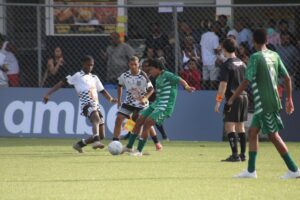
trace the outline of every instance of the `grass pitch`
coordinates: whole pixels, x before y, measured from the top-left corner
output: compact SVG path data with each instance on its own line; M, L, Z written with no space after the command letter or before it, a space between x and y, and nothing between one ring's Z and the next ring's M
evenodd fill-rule
M94 151L89 146L85 148L86 153L82 156L72 150L71 146L75 139L41 139L19 138L0 138L0 200L83 200L100 199L107 200L111 199L136 200L202 199L206 200L215 199L239 199L243 200L248 199L262 200L273 199L300 199L300 180L282 180L278 178L286 172L286 167L273 146L269 142L261 143L257 161L258 180L241 180L233 179L232 176L246 168L247 162L237 163L223 163L219 161L229 155L229 147L227 143L199 142L177 142L173 141L163 143L164 147L163 152L156 152L153 143L149 140L145 150L151 155L140 157L132 157L128 155L112 156L106 149ZM300 166L300 143L287 143L291 154Z

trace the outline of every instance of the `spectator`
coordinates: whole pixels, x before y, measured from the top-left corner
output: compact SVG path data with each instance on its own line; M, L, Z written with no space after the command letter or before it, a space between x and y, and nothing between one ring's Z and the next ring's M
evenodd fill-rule
M145 42L146 46L146 48L148 47L152 48L156 51L158 49L164 49L164 47L168 45L168 39L167 35L163 34L161 30L160 24L158 23L152 23L151 26L151 34L147 37Z
M280 35L282 33L287 33L290 37L290 42L294 45L298 44L297 43L297 40L295 36L289 31L289 25L288 21L287 21L284 19L283 19L279 21L278 26L279 31Z
M164 48L166 64L165 65L166 69L171 72L174 73L176 72L175 67L175 58L176 60L175 53L175 45L176 39L175 41L174 33L171 33L169 37L169 44Z
M134 49L129 45L127 43L123 43L121 42L119 33L115 32L114 32L110 34L111 45L107 47L106 53L103 53L104 58L107 60L107 82L112 83L117 83L117 79L119 75L128 70L128 64L129 60L135 53Z
M236 21L235 28L238 32L238 36L237 41L239 46L242 43L246 43L248 46L249 51L253 46L252 35L252 31L250 29L249 22L248 24L248 19L246 19L244 18L237 22Z
M209 31L211 26L211 22L209 20L205 19L206 20L201 20L200 28L193 32L193 38L194 38L196 43L199 44L201 39L201 36L205 33Z
M5 55L4 54L0 52L0 88L9 87L7 74L6 74L8 70L7 66L4 62L5 58Z
M193 87L197 90L199 90L201 89L200 85L201 81L201 74L199 69L198 66L197 58L191 58L186 64L186 66L182 72L181 71L180 75L189 85Z
M206 89L216 89L217 87L217 82L219 74L219 68L215 66L217 65L215 63L217 58L217 54L219 54L220 50L218 49L219 45L219 38L217 34L220 30L220 26L219 22L215 22L212 26L210 31L205 33L201 36L201 42L200 40L202 58L203 68L202 66L203 76L203 84Z
M237 55L238 58L242 60L245 64L247 64L249 59L250 53L248 49L248 45L244 43L243 42L240 46L239 44Z
M277 47L277 51L281 58L293 81L295 81L295 74L299 67L300 61L299 56L299 52L296 47L292 44L291 40L290 35L288 32L282 32L280 35L281 41L281 45Z
M186 22L180 22L179 27L179 33L180 47L183 48L185 39L188 37L192 37L193 39L193 31L189 24Z
M228 19L226 15L219 15L218 18L218 23L219 21L221 28L220 26L220 31L218 37L219 35L220 41L221 43L225 38L226 40L227 34L228 33L230 29L228 25L227 26Z
M200 62L200 58L199 56L200 54L194 42L194 41L193 37L189 36L185 38L184 43L183 49L182 52L182 61L183 65L186 65L188 61L192 58L194 58L198 61L196 62Z
M0 37L0 42L1 50L0 50L5 56L5 58L4 63L7 64L7 70L8 68L7 75L9 83L9 86L14 87L19 87L20 85L19 70L20 72L18 61L15 55L17 52L15 47L9 42L4 40L1 34Z
M280 44L280 34L275 30L276 28L276 21L272 19L270 19L268 23L267 32L268 45L269 44L271 44L275 46Z
M47 64L47 68L44 74L43 80L42 83L42 87L52 87L58 82L63 79L68 72L66 66L63 56L63 53L60 47L56 47L54 50L54 54L53 56L48 58Z

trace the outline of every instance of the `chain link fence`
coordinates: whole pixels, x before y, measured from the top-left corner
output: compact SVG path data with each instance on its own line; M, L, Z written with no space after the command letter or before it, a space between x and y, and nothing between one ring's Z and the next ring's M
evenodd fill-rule
M127 69L127 62L131 55L137 55L143 60L159 58L164 61L167 69L182 76L187 79L189 83L201 90L216 89L216 85L211 84L218 81L217 73L209 76L205 75L204 66L210 65L218 70L223 60L222 55L211 54L204 49L205 34L213 30L218 39L218 45L228 36L236 38L239 44L237 55L246 63L253 50L251 35L253 30L257 28L266 28L268 33L269 47L278 52L292 77L295 91L300 89L300 40L299 36L300 28L300 5L234 5L227 7L219 7L215 5L176 5L167 7L128 5L119 6L112 4L90 5L82 3L73 5L59 4L53 6L41 4L0 4L1 13L0 22L2 35L1 42L2 48L12 53L16 58L18 65L8 63L8 67L14 66L13 72L19 77L19 85L23 87L51 87L67 73L71 73L81 69L81 58L86 54L94 56L95 62L94 73L98 75L104 84L114 85L118 76ZM216 15L221 8L226 9L229 15Z

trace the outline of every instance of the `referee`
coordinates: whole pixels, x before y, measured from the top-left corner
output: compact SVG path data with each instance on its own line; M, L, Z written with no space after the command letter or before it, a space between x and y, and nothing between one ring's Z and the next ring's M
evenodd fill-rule
M246 148L246 138L245 133L244 122L247 121L248 99L246 91L243 91L239 97L235 99L235 100L231 106L225 104L223 112L223 117L225 129L229 142L232 154L227 158L221 161L230 162L237 162L246 160L245 152ZM234 39L229 38L225 39L222 45L222 49L224 56L228 59L221 65L220 78L220 83L217 94L216 99L215 112L219 112L219 108L224 97L225 97L227 102L234 92L242 82L245 74L246 66L240 59L236 57L235 52L237 45ZM237 145L239 139L240 145L240 154L238 154L238 149Z

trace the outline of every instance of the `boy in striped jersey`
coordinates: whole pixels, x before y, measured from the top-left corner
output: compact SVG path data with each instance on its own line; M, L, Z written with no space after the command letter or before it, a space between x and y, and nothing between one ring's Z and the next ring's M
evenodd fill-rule
M149 131L152 126L156 124L161 124L164 120L172 115L175 105L177 94L177 89L179 83L184 86L185 90L192 93L195 89L194 87L190 87L187 82L178 76L170 72L164 70L164 66L162 62L158 59L154 59L149 62L150 72L151 76L157 77L156 82L156 100L145 110L141 111L140 116L137 121L133 131L134 134L131 134L127 145L124 149L124 151L131 152L135 141L141 129L142 129L142 136L139 141L137 151L131 153L131 155L136 156L142 156L142 151L144 147L148 137Z
M267 36L265 29L259 29L254 32L253 36L255 47L258 51L251 56L246 71L246 78L236 90L228 102L230 106L234 100L242 91L246 89L247 85L251 83L254 99L255 110L251 125L249 132L249 154L248 169L235 176L235 178L257 178L255 167L257 151L258 149L258 134L261 129L263 134L267 134L269 138L279 152L286 164L289 170L281 178L285 179L296 178L300 178L300 172L296 164L290 156L286 145L279 135L278 131L283 128L283 124L279 114L280 109L282 108L277 88L278 83L278 79L281 75L285 79L286 95L286 104L285 106L287 114L291 114L294 110L292 95L291 79L287 71L278 54L266 48Z

